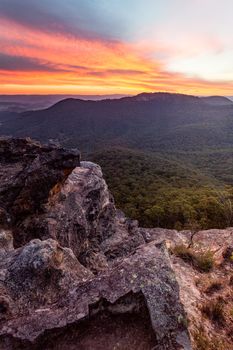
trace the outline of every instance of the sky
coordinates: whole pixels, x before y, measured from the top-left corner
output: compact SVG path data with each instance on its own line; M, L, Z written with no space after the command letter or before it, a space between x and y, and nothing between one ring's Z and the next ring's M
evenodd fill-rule
M145 92L165 91L198 95L233 95L233 37L232 22L233 0L61 0L0 0L0 94L134 94Z

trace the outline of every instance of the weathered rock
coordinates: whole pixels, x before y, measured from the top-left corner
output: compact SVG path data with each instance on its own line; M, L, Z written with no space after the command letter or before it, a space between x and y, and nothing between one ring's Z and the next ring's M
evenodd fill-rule
M28 139L22 139L0 138L0 225L3 227L13 228L14 242L15 246L21 246L30 240L37 237L37 232L30 223L36 216L43 212L43 205L47 202L50 190L56 185L62 183L73 169L80 164L80 155L78 151L69 151L50 146L43 146L39 143Z
M66 181L59 192L49 199L47 219L48 227L48 235L59 241L64 246L70 247L76 255L83 259L88 259L88 257L82 257L82 254L98 252L98 247L105 237L111 235L115 229L115 214L116 210L112 198L109 193L106 183L103 179L101 169L96 165L84 162L81 167L75 169Z
M35 305L40 305L44 303L49 304L56 301L59 298L69 289L69 284L65 284L62 289L60 285L62 279L79 279L83 281L88 278L92 277L92 273L84 268L77 260L71 250L61 247L58 242L51 239L43 241L37 239L31 241L22 248L9 252L8 256L0 256L0 266L4 274L3 282L4 287L15 302L15 307L17 304L17 300L21 300L17 307L21 308L29 304L29 308L35 308Z
M112 259L119 256L128 254L140 244L144 243L143 237L138 231L138 227L134 225L132 221L127 220L123 215L116 210L113 199L103 178L102 171L98 165L88 162L81 162L81 166L76 168L68 178L58 192L50 197L47 207L47 213L44 219L44 225L47 225L47 235L59 241L61 245L71 248L75 254L84 265L88 266L97 271L103 269L107 266L107 258Z
M90 162L79 162L80 157L78 151L69 151L51 146L43 146L36 142L26 139L13 139L1 138L0 143L0 212L1 226L10 228L13 234L15 247L21 246L33 239L38 238L44 240L51 237L59 241L61 245L72 249L74 253L85 266L89 266L96 272L103 269L108 265L107 261L131 252L136 247L144 242L142 235L138 233L136 223L126 218L116 210L113 199L103 178L100 167Z
M79 154L40 145L28 140L5 140L0 141L2 186L0 192L2 224L12 230L1 229L0 237L0 344L2 349L53 349L70 349L78 344L85 349L103 349L122 348L141 349L190 349L190 343L185 320L186 316L179 298L179 288L172 270L167 249L161 238L158 244L152 242L147 245L135 221L129 220L115 208L114 201L103 178L100 167L92 163L86 162L79 163ZM81 331L89 328L88 336ZM14 245L20 248L14 249L12 243L14 236ZM113 334L109 337L109 326ZM74 339L69 340L69 333Z
M8 252L14 249L13 246L13 239L12 232L8 230L6 230L0 229L0 254L3 254Z
M71 268L70 261L76 259L71 255L64 259L64 249L59 246L56 241L50 239L46 241L34 240L24 247L18 249L2 262L2 267L7 270L4 285L13 303L13 305L1 331L0 345L6 348L9 343L14 344L13 337L17 344L12 349L20 348L20 344L26 349L35 349L39 347L47 349L47 339L43 337L45 331L51 330L49 337L54 349L57 348L56 337L64 335L68 332L66 328L68 324L79 328L88 316L91 320L104 314L111 321L111 315L118 315L119 320L126 316L147 319L147 323L152 326L148 342L159 349L191 349L185 321L186 316L179 298L179 288L170 264L169 256L166 247L163 243L156 245L152 243L137 249L134 254L119 261L101 275L95 277L77 262ZM81 340L77 332L75 340L77 346ZM146 345L147 339L141 339L145 349L149 349ZM98 337L96 337L96 347L98 344Z
M227 256L225 253L233 247L233 228L228 228L223 230L212 229L193 233L185 231L181 232L174 231L174 239L168 233L169 239L168 243L171 250L175 247L181 245L188 247L200 258L203 254L211 252L211 255L207 255L207 259L211 259L213 266L209 272L202 272L191 263L175 255L171 255L172 268L176 276L180 289L180 300L187 314L188 324L194 350L205 349L233 349L233 341L232 334L233 330L232 313L233 308L231 279L232 273L232 263L231 254ZM216 317L221 318L221 324L216 320L206 317L202 310L210 305L216 306ZM160 231L160 234L162 238L165 232ZM218 309L219 303L223 305ZM200 261L205 263L205 259Z

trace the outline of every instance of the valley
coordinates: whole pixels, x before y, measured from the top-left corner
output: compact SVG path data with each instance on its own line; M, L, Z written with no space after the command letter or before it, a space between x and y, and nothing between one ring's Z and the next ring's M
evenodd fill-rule
M115 198L117 206L132 218L139 220L141 225L183 229L198 225L202 228L225 227L232 225L233 215L232 209L233 193L233 101L224 97L216 97L203 98L186 95L162 93L144 93L136 96L96 101L75 99L71 98L60 101L46 109L21 113L5 112L0 113L0 134L21 137L31 137L38 140L62 145L68 148L78 148L85 159L94 161L101 165L109 187Z

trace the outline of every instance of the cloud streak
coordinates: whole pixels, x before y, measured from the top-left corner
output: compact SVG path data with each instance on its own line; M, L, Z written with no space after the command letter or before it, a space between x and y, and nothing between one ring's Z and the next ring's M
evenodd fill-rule
M0 71L10 71L31 72L55 72L60 71L60 69L55 67L54 65L47 62L42 62L34 58L30 58L22 56L14 56L2 53L0 53Z
M44 32L58 34L67 35L77 38L84 38L90 40L103 40L111 42L118 39L124 31L125 27L122 22L116 21L112 18L104 17L103 14L104 7L101 12L98 6L102 3L95 0L85 0L85 2L81 0L52 0L48 1L42 0L37 2L29 0L0 0L0 18L27 28Z
M195 94L233 94L233 74L224 73L220 70L219 59L229 70L230 56L225 54L225 45L221 39L212 35L194 36L186 32L180 36L180 40L174 40L175 30L172 34L171 44L167 41L168 31L165 31L158 17L158 28L153 29L154 23L152 13L148 18L148 30L145 20L137 16L143 12L145 16L155 8L155 2L151 0L145 0L149 7L142 8L137 0L119 0L113 7L109 1L101 0L65 0L42 0L38 2L27 0L0 0L0 43L1 47L0 60L0 93L85 93L92 94L119 93L134 94L144 91L172 91ZM159 0L156 4L161 16L165 5ZM215 54L215 59L211 58L211 54ZM217 67L220 72L215 74ZM204 51L206 56L200 56ZM135 36L131 35L134 29ZM208 62L214 62L213 66ZM134 11L130 12L133 7Z

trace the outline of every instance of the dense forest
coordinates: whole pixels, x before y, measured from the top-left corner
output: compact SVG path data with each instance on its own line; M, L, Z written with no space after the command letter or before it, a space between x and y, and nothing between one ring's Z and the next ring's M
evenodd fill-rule
M130 150L119 148L93 154L91 159L101 165L108 184L114 196L117 206L123 210L128 216L138 220L142 226L149 227L159 227L174 228L179 230L184 229L191 229L222 228L233 225L233 186L224 184L224 183L213 178L205 176L194 168L188 167L177 161L168 160L160 155L150 155Z

